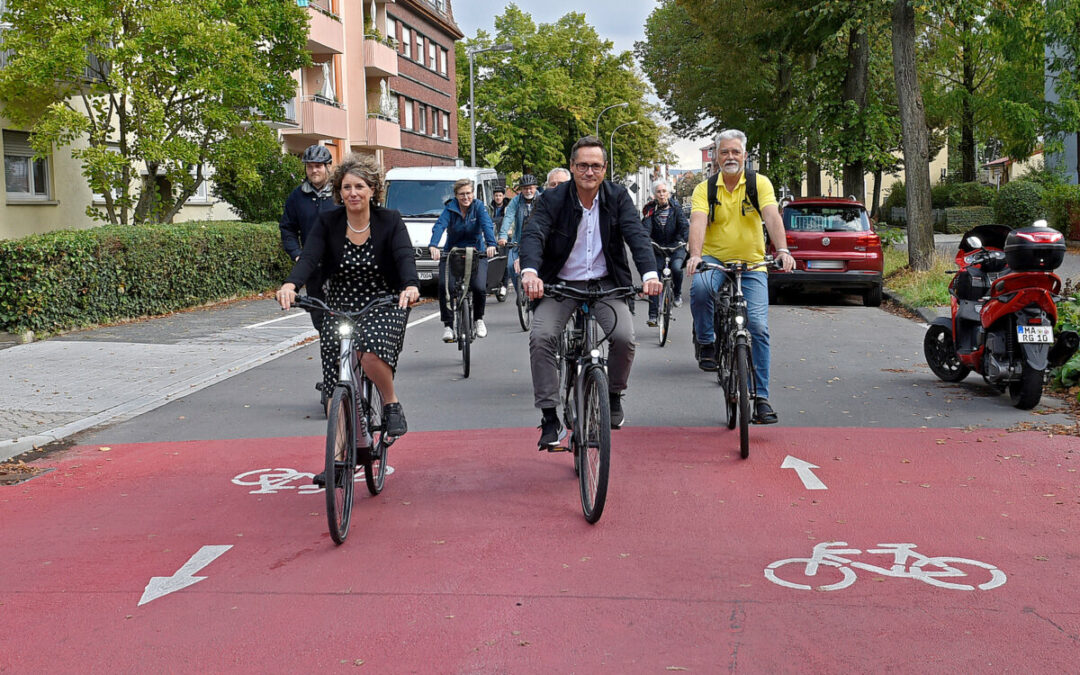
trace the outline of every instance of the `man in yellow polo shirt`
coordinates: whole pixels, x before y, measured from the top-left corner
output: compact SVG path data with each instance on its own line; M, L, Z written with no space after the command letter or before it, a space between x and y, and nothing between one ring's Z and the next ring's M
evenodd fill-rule
M785 232L772 185L765 176L755 174L758 201L757 210L747 195L744 168L747 138L743 132L729 128L716 136L715 158L721 171L717 181L716 203L710 218L707 181L701 181L692 194L687 268L693 276L691 290L691 309L699 352L699 368L714 372L718 367L713 326L713 291L726 281L726 274L712 271L696 274L700 261L760 263L765 258L765 241L761 226L762 220L777 251L777 262L788 272L795 264L787 248ZM764 268L742 274L742 291L746 299L756 394L753 423L774 424L778 419L768 400L770 356L768 321L768 272Z

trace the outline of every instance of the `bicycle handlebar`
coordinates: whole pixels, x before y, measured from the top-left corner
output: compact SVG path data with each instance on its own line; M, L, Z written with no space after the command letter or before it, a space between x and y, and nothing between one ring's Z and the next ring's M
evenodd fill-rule
M397 306L399 301L399 295L387 294L374 299L358 311L345 311L332 309L322 300L308 296L297 296L293 305L308 312L321 311L333 316L343 317L355 323L367 313L375 308L387 306Z
M713 263L703 260L698 263L697 272L714 270L728 273L743 272L751 271L762 267L769 268L779 268L779 265L775 259L767 255L764 261L757 263L749 263L741 261L733 261L729 262Z
M662 246L653 241L652 243L654 250L670 255L675 253L682 249L686 249L686 242L680 242L674 246L668 247Z
M642 292L641 287L629 286L618 287L606 290L588 290L578 289L562 283L558 283L544 287L544 293L558 299L560 298L581 301L628 298Z

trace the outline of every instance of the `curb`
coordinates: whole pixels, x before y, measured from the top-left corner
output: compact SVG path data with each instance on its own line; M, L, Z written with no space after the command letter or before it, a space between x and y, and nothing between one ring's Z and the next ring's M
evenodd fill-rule
M47 444L58 441L95 426L123 421L157 408L284 355L301 347L311 338L319 335L313 328L268 347L261 353L232 362L213 374L198 379L194 378L177 383L149 398L142 398L124 403L82 419L42 433L10 440L0 440L0 461L4 461Z
M883 295L891 302L917 315L927 324L932 323L938 316L936 312L932 308L920 307L916 307L909 304L898 295L886 287L883 290Z

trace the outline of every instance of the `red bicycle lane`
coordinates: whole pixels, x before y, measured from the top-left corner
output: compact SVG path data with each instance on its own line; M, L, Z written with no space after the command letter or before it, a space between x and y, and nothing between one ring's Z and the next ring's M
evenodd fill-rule
M272 671L368 665L387 672L593 671L636 672L683 668L697 671L932 670L1068 669L1080 645L1075 562L1080 553L1076 439L1033 432L755 428L750 459L738 459L735 432L705 428L629 428L615 434L609 505L597 526L583 522L569 454L536 453L534 429L411 433L391 449L392 473L382 495L369 498L359 482L350 538L339 548L327 536L322 492L311 492L299 471L318 471L322 437L82 447L40 463L56 469L21 485L0 488L0 518L5 544L0 566L1 671L83 670ZM920 575L914 559L892 572L892 556L867 552L888 544L911 544L921 556L973 559L985 566L956 565L967 577ZM826 542L846 542L845 563L825 564L810 578L803 562L775 567L775 578L810 590L777 584L764 573L776 561L807 558ZM960 586L990 586L986 591L933 586L922 577ZM817 466L782 469L789 456Z

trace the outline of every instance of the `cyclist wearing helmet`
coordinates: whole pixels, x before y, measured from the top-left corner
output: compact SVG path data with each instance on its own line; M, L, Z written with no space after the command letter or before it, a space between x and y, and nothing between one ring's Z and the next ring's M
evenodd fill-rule
M516 244L520 244L521 238L521 233L531 214L536 202L538 186L536 177L531 174L524 174L518 182L517 187L518 194L511 200L504 215L497 239L499 246L505 246L508 240L512 241ZM516 280L517 276L516 268L519 251L515 249L509 252L503 284L505 286Z
M283 248L294 262L299 261L303 247L319 220L320 214L334 209L333 189L329 169L332 159L330 151L322 145L311 145L304 152L301 158L305 166L306 180L292 191L286 200L279 225ZM307 280L307 295L325 301L322 275L317 269L313 276ZM310 318L317 331L322 328L322 312L312 312ZM320 403L325 410L326 392L321 388L321 380L315 385L321 391Z

